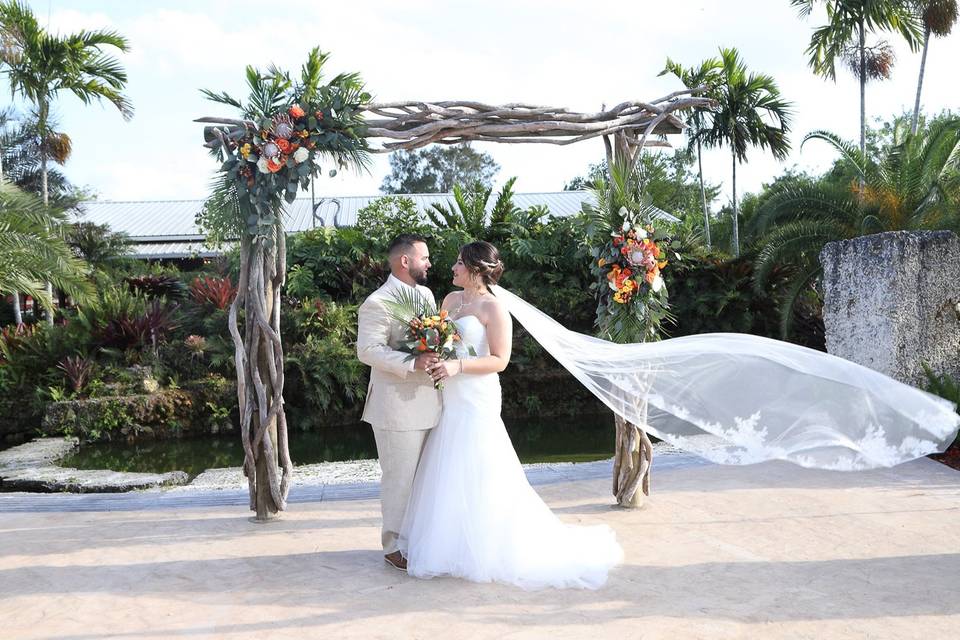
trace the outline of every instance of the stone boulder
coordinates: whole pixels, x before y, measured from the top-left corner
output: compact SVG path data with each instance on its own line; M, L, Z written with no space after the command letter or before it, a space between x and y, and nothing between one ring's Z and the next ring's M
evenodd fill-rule
M875 234L826 244L819 257L823 266L824 307L823 314L828 352L879 371L901 381L920 387L927 385L922 363L929 365L937 373L960 377L960 238L950 231L901 232Z

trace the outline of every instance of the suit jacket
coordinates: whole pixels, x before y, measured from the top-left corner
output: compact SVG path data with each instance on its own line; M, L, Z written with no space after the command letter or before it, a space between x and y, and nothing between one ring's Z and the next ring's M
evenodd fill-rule
M372 368L362 420L379 429L397 431L432 429L438 423L441 410L440 392L434 388L433 381L426 372L414 369L414 361L407 358L409 354L396 350L406 331L405 325L391 317L384 302L392 299L395 291L407 285L391 275L387 282L365 300L358 310L357 354L360 361ZM428 288L417 285L417 290L435 306L434 296Z

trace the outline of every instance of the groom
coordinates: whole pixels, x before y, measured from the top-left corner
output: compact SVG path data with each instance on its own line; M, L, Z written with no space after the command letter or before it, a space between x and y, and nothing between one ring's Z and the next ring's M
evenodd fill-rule
M406 327L390 315L384 302L392 300L396 292L406 289L419 291L435 308L435 300L431 291L425 287L427 272L431 266L425 238L411 234L401 234L390 243L388 251L391 274L385 284L367 298L358 310L357 354L360 361L371 367L370 379L362 420L370 424L374 432L382 474L381 484L382 542L386 562L399 569L406 570L406 560L398 549L398 537L423 446L429 431L439 422L441 407L440 395L425 369L439 359L431 351L409 360L407 354L396 349L404 335Z

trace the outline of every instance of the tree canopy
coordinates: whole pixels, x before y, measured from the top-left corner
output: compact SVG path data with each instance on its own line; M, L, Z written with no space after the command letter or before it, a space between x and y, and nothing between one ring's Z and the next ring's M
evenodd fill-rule
M492 186L493 179L500 168L491 155L485 152L476 151L469 143L447 146L436 145L411 151L401 150L390 155L391 174L385 177L381 186L381 191L386 194L444 193L452 192L454 185L472 184L478 182L487 188Z

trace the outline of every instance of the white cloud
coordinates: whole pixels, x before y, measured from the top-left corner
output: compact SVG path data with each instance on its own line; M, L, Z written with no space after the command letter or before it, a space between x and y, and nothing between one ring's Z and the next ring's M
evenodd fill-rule
M493 102L524 101L590 111L626 99L651 99L677 88L675 81L656 77L667 55L688 65L715 54L719 46L737 46L750 69L774 75L786 97L795 102L794 149L786 163L778 163L762 150L753 151L738 172L740 193L755 189L791 164L816 171L828 166L834 155L822 144L798 148L803 135L814 128L830 129L850 139L856 138L859 114L855 81L842 70L836 84L815 77L806 66L805 47L821 16L801 21L787 2L677 0L659 15L650 3L497 1L485 3L386 2L338 3L290 0L278 6L250 0L201 0L166 5L91 1L51 3L49 25L62 31L90 28L113 28L130 38L132 51L120 56L130 75L129 93L138 112L132 123L124 123L112 108L85 107L66 95L58 102L64 128L75 138L75 156L65 171L76 183L93 185L106 198L186 198L203 196L214 164L201 150L201 127L191 121L198 116L225 113L225 108L205 101L198 93L200 86L245 95L243 68L248 64L264 67L272 62L296 72L312 45L333 52L329 71L359 70L378 100L467 98ZM518 190L555 190L603 156L601 142L591 141L567 147L547 145L480 145L502 164L501 182L516 174ZM896 43L898 63L893 80L868 89L868 113L887 117L912 104L919 57ZM932 42L923 102L932 111L956 105L953 60L960 58L957 36ZM375 194L388 167L386 157L378 156L371 176L344 174L316 185L324 195ZM730 159L727 150L707 151L704 168L711 182L723 182L729 194ZM49 5L35 2L34 10L45 20Z

